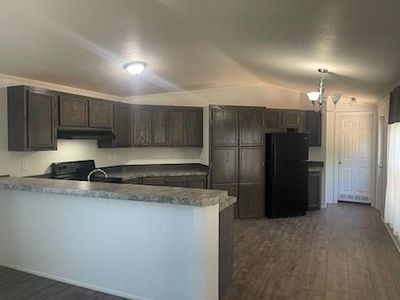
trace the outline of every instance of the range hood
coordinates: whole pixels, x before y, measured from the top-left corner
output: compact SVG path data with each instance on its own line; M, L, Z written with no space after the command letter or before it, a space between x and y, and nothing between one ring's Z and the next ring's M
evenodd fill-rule
M60 139L89 139L102 140L115 139L116 137L114 133L109 129L103 129L81 128L58 128L57 133L57 138Z

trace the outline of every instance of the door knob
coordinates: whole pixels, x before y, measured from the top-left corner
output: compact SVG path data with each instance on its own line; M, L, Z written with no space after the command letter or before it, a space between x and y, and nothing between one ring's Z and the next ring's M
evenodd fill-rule
M383 168L383 164L379 164L379 168Z
M341 165L342 163L343 162L339 161L338 164Z

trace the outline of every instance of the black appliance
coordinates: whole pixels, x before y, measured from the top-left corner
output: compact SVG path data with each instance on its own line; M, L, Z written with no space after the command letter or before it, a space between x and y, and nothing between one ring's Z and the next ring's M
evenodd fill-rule
M53 163L51 166L51 177L55 179L62 179L83 181L87 181L87 177L91 171L96 169L94 160L86 160L82 161L73 161L69 162ZM95 182L118 183L123 183L122 178L116 177L110 177L106 178L105 175L100 172L97 172L91 175L91 181Z
M57 131L57 138L60 139L89 139L102 140L115 139L116 135L109 129L97 129L87 128L83 129L79 128L64 128L60 127Z
M283 217L303 215L306 213L308 192L308 163L307 165L308 156L309 138L307 133L268 133L266 136L266 168L265 173L266 179L265 198L266 217Z

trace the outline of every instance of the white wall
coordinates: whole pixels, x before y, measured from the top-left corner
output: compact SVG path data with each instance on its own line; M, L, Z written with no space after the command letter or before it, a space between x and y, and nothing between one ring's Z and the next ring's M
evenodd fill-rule
M200 207L108 199L17 191L3 190L0 194L0 265L6 266L73 284L133 299L182 300L218 299L218 224L219 206Z

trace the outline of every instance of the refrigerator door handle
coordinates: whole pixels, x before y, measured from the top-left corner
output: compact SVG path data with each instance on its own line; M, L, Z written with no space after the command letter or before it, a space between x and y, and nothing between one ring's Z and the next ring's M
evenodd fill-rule
M276 163L273 163L273 165L271 177L271 181L273 186L276 186L276 180L275 182L276 172Z

